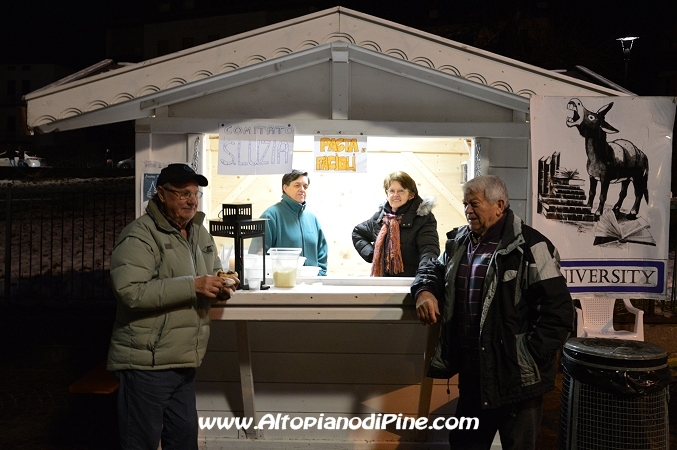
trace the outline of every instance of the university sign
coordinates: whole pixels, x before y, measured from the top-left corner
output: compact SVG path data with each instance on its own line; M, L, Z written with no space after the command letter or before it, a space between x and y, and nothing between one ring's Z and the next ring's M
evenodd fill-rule
M560 253L562 271L572 294L667 300L667 276L671 173L672 133L675 116L674 99L667 97L532 97L531 102L533 184L532 189L532 225L552 241Z
M606 293L610 291L617 293L629 293L660 294L664 292L666 265L664 261L648 261L644 260L628 261L585 261L567 260L562 262L562 273L566 280L571 293Z

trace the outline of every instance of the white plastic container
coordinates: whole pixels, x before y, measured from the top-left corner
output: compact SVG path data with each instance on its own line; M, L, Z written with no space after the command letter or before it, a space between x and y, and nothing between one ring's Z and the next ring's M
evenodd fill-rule
M321 268L318 266L299 266L297 272L297 276L300 278L308 278L317 277L319 272Z
M244 254L244 284L248 285L250 290L255 290L259 288L263 277L262 257L255 254Z
M248 280L248 286L250 291L256 291L260 289L262 281L262 278L258 278L250 277Z
M270 256L271 267L271 271L273 275L273 283L275 287L290 288L296 286L296 281L299 256L302 250L301 248L272 248L267 252Z

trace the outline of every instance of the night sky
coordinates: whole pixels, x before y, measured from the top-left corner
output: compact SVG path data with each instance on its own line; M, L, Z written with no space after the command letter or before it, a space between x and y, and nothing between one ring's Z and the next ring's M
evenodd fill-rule
M166 0L176 12L163 15L159 13L159 1L131 0L65 1L43 0L11 0L3 2L0 29L2 44L1 63L55 63L76 71L107 58L106 49L106 30L163 21L250 11L289 12L296 15L340 5L548 69L572 69L576 65L582 65L620 84L624 84L624 65L621 47L616 38L630 35L639 36L633 48L630 61L630 89L641 95L657 95L656 76L660 71L677 70L675 51L665 53L670 48L677 49L677 0L642 1L594 0L580 1L494 0L348 1L337 3L326 1L260 0L238 1L193 0L195 7L192 12L180 11L180 0Z

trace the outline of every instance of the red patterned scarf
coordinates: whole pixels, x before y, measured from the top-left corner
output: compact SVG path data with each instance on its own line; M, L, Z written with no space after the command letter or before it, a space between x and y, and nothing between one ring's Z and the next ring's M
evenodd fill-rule
M372 267L371 276L380 277L387 274L393 275L404 272L403 262L401 252L400 229L401 216L385 213L383 216L383 224L380 230L374 245L375 249Z

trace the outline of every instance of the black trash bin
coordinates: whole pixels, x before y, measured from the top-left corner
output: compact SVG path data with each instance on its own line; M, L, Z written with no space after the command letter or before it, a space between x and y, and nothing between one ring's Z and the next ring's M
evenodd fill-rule
M561 418L559 438L559 446L562 450L585 449L669 449L668 389L670 376L666 350L656 345L640 341L593 338L571 338L564 346L562 361L564 371L561 401Z

